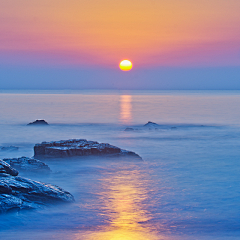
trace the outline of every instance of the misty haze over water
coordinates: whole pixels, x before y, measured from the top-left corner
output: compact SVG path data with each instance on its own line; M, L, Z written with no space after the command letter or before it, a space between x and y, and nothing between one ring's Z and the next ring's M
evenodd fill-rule
M7 213L0 216L0 239L69 239L98 240L123 239L132 240L139 239L149 240L162 239L166 240L185 239L240 239L240 206L239 202L240 192L239 180L240 160L240 92L236 91L158 91L130 91L126 92L108 91L61 91L5 92L1 91L0 96L0 134L0 146L19 146L19 151L0 151L0 159L25 156L32 157L34 144L44 141L49 141L73 139L84 139L107 143L135 152L141 156L144 161L121 161L117 159L103 159L82 157L78 159L44 159L53 172L49 175L20 172L19 176L57 185L72 193L75 199L75 203L45 207L42 209ZM25 126L36 119L45 119L50 125L43 127ZM158 129L142 127L149 121L155 122L160 125ZM128 127L134 131L123 131Z

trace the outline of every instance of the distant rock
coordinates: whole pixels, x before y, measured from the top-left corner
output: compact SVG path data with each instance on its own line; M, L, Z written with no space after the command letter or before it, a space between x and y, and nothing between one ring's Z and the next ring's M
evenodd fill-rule
M18 172L5 162L0 159L0 212L5 212L11 210L32 209L39 208L43 206L48 204L52 204L58 202L74 202L74 197L70 193L57 186L43 183L20 177L17 176Z
M138 128L131 127L127 127L124 131L140 131L153 130L157 130L167 128L162 125L160 125L156 123L149 121L149 122L141 126L136 127Z
M156 123L150 121L144 125L144 127L155 128L157 128L161 126Z
M128 127L123 131L134 131L134 128L130 128Z
M3 159L3 161L7 162L11 167L15 168L20 171L23 170L23 171L36 172L42 172L47 173L51 172L51 171L48 165L43 162L39 160L34 159L32 158L22 157L20 158L15 158L7 159Z
M0 173L9 174L13 176L17 176L18 175L18 171L10 166L9 164L2 160L0 160Z
M140 159L142 158L135 153L130 151L124 150L106 143L99 143L95 141L88 141L84 139L74 139L70 140L64 140L52 142L43 142L34 146L34 158L59 158L77 156L111 156L134 157Z
M8 146L4 147L0 147L0 150L3 151L16 151L20 148L19 147L11 146Z
M26 125L34 125L41 126L44 125L42 126L46 125L50 125L44 120L37 120L33 122L32 122Z

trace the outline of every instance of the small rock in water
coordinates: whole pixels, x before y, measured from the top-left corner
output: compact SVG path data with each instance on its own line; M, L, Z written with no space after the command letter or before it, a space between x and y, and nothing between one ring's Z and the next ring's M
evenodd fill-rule
M34 146L34 157L37 158L41 157L42 158L57 158L61 157L84 156L112 156L133 157L141 159L141 157L135 153L130 151L124 150L115 146L111 145L107 143L99 143L95 141L88 141L85 139L72 139L70 140L64 140L52 142L43 142Z
M143 126L145 127L149 127L154 128L159 127L159 125L153 122L150 121Z
M43 125L50 125L44 120L37 120L33 122L32 122L26 125L40 125L38 126Z
M11 167L15 168L20 171L23 170L23 171L38 172L43 172L47 173L51 172L51 171L48 165L43 162L42 161L31 158L26 157L22 157L20 158L15 158L7 159L3 159L3 161L7 162Z
M127 127L124 131L134 131L134 129L132 128Z
M19 147L11 146L8 146L4 147L0 147L0 150L3 151L16 151L20 148Z

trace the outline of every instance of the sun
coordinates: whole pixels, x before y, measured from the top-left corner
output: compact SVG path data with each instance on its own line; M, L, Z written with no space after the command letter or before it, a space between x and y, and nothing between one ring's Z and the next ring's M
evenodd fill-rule
M130 71L132 69L132 65L131 61L127 60L124 60L120 62L119 66L122 71Z

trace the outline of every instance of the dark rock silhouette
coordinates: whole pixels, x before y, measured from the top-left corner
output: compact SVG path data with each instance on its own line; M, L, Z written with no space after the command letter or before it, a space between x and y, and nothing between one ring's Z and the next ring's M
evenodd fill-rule
M145 127L156 128L160 126L156 123L150 121L143 126Z
M32 158L23 157L19 158L15 158L7 159L3 159L3 161L7 162L11 167L15 168L20 171L23 170L23 171L38 172L43 172L47 173L51 172L50 167L49 169L48 165L43 162L39 160L34 159Z
M34 125L39 126L50 125L44 120L37 120L28 124L26 125Z
M5 162L0 159L0 212L5 212L10 210L31 209L40 208L45 205L54 203L59 202L74 202L74 197L70 193L57 186L43 183L20 177L17 176L18 172Z
M74 139L70 140L64 140L52 142L43 142L34 146L34 158L57 158L61 157L84 156L111 156L134 157L140 159L142 158L135 153L130 151L124 150L106 143L100 143L93 141L88 141L84 139Z

